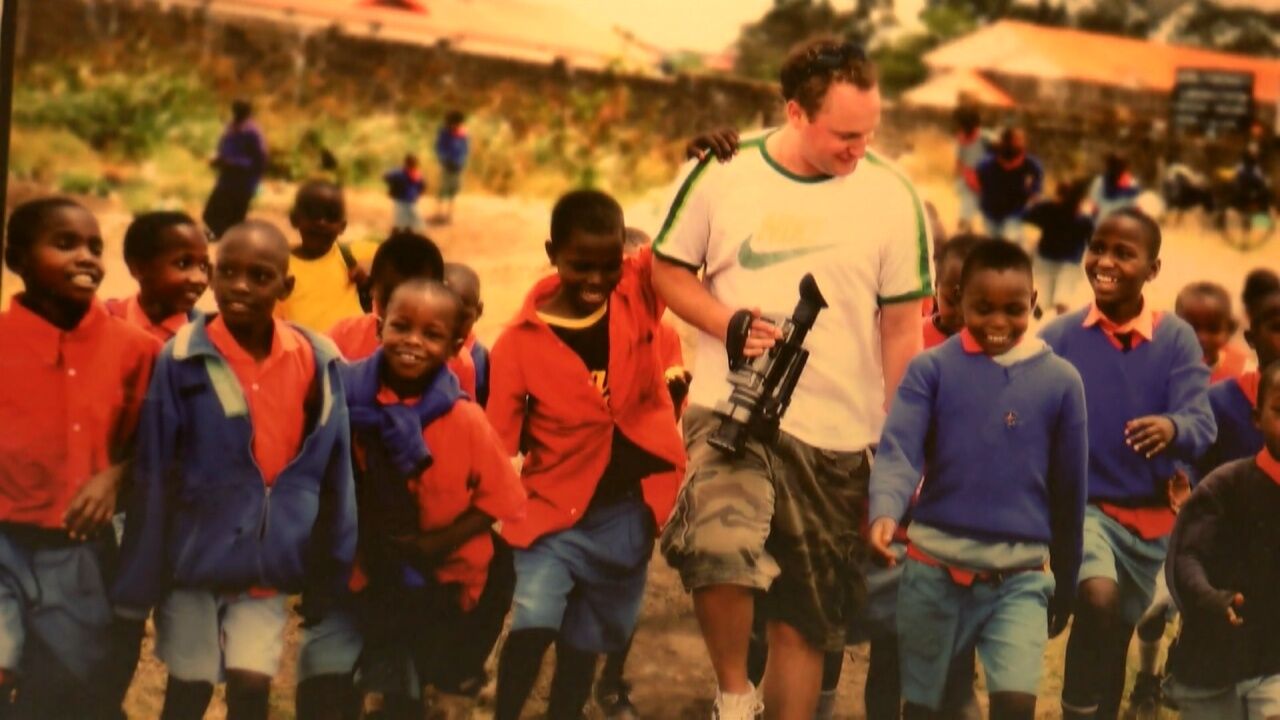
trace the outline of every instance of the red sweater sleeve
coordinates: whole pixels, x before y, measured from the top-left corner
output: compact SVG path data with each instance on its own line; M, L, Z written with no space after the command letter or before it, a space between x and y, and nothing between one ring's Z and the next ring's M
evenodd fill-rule
M490 352L490 389L486 413L489 421L496 433L502 447L509 457L519 454L521 435L526 415L526 407L528 392L522 369L518 341L512 330L508 330L501 335Z

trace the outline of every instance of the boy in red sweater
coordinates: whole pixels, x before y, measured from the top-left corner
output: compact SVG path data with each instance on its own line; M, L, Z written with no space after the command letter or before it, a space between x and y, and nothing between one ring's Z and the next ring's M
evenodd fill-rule
M493 347L488 416L512 455L524 452L522 476L530 497L525 520L506 523L501 533L514 549L517 580L511 629L500 659L495 718L516 720L535 681L546 649L555 640L558 649L549 716L578 717L589 693L597 654L622 650L636 625L656 530L671 511L685 461L673 409L653 347L663 307L650 284L651 255L647 252L624 260L624 224L621 208L609 195L584 189L564 195L553 209L547 253L557 272L534 285L522 310Z

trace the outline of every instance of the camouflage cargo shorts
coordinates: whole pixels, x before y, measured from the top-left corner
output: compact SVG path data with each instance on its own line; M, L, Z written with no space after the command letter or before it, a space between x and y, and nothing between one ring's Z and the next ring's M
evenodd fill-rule
M869 454L865 451L840 452L816 449L783 432L772 446L751 440L741 458L731 458L708 445L707 439L720 420L706 407L691 406L683 417L688 466L686 481L662 538L662 551L669 564L679 572L687 591L718 584L740 585L763 592L758 608L768 620L785 622L798 630L813 645L827 651L842 650L850 619L862 608L865 589L860 567L867 550L862 536L870 471Z

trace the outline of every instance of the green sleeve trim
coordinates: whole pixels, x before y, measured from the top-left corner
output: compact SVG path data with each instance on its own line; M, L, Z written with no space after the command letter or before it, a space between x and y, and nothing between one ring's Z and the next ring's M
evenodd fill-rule
M920 290L894 297L904 299L927 296L932 293L931 260L928 245L924 207L913 184L899 171L876 154L869 151L864 158L870 163L883 168L900 180L911 196L914 208L917 228L918 262L918 275L920 283ZM881 300L881 304L894 302L896 298L886 298Z
M672 228L678 221L685 207L686 201L693 187L713 161L709 154L706 159L702 160L687 176L676 194L671 206L656 238L652 244L655 253L667 239Z
M652 252L655 256L663 261L674 264L689 270L695 273L699 271L702 267L687 262L681 259L670 256L656 249Z
M877 304L882 307L888 305L897 304L910 301L923 299L932 296L932 290L918 290L905 294L888 297L877 297Z

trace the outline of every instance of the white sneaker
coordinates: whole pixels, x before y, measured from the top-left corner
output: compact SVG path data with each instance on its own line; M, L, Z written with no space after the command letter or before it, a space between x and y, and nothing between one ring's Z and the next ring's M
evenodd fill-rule
M754 685L748 693L736 694L725 694L718 691L711 715L712 720L756 720L763 712L764 706L757 694Z

